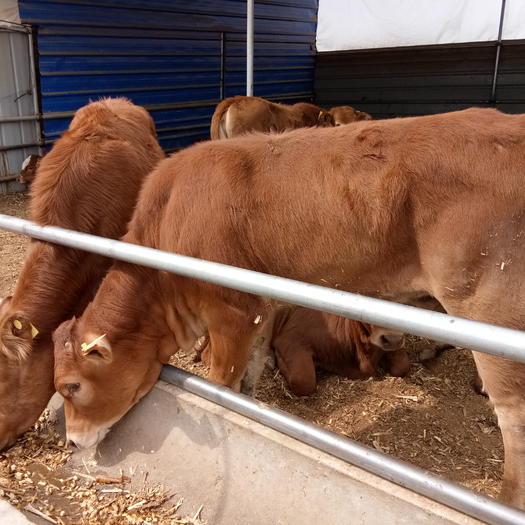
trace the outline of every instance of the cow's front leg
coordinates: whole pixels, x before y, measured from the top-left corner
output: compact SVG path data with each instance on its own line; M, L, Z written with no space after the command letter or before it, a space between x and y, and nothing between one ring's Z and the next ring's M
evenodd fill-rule
M219 384L227 386L238 392L240 391L241 382L244 376L250 356L253 334L249 333L242 333L233 334L214 332L210 330L211 357L210 362L210 370L208 376L209 380Z

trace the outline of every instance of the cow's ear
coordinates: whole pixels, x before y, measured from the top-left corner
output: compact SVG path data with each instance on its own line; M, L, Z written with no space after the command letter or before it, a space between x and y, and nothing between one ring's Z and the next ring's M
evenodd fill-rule
M98 335L89 334L88 341L81 343L80 351L83 356L90 359L102 359L106 361L111 361L113 356L111 345L107 337L107 334Z
M39 333L38 329L34 326L28 318L21 314L15 314L10 316L7 320L6 325L6 329L10 331L12 336L30 341L31 341L37 337Z
M38 337L38 330L24 315L17 313L6 318L2 324L0 331L0 351L9 358L21 360L26 358L31 351L33 340Z

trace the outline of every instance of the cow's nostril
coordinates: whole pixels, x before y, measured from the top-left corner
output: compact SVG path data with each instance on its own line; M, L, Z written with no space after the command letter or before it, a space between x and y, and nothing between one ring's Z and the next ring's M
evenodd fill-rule
M384 348L395 348L399 346L402 342L403 337L402 335L392 334L383 334L385 335L381 335L380 340L381 346Z
M80 448L72 439L68 438L66 440L66 444L67 446L71 446L71 445L77 448Z

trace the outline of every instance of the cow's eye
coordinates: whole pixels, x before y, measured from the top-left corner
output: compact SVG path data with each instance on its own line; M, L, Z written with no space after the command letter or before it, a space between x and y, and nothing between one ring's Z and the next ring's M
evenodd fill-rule
M80 390L80 383L69 383L71 384L67 384L67 387L71 394L72 394Z
M68 383L66 384L62 384L59 389L60 394L66 398L70 398L76 393L80 390L80 383Z

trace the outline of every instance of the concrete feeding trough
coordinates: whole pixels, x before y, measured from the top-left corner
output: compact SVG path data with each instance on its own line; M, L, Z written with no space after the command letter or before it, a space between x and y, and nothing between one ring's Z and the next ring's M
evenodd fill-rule
M89 451L78 451L70 459L66 468L76 472L88 465L91 475L110 475L119 469L138 478L148 472L148 482L161 484L184 497L183 508L189 513L202 506L202 518L209 525L261 524L290 525L316 525L320 523L397 524L431 523L473 525L482 522L386 480L252 420L164 381L159 381L153 390L116 425L99 447L95 455ZM33 516L27 515L35 523L46 523ZM58 397L51 403L56 411ZM58 420L64 420L58 407Z

